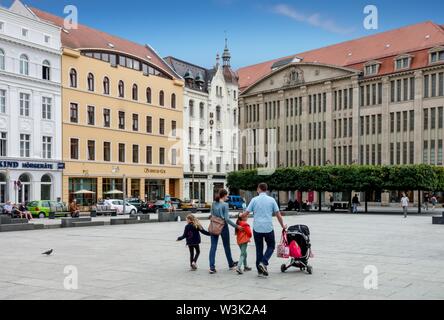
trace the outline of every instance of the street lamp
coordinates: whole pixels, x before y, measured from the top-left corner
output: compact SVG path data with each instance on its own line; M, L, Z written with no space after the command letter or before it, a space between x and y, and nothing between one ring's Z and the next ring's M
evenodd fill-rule
M123 174L123 199L124 215L126 212L126 201L125 203L126 195L126 176L127 175ZM113 166L112 168L112 172L113 174L117 174L121 171L120 170L119 166Z
M192 164L191 163L190 168L192 175L192 185L191 192L192 190L191 199L189 200L193 200L194 196L194 178L195 166L196 165Z

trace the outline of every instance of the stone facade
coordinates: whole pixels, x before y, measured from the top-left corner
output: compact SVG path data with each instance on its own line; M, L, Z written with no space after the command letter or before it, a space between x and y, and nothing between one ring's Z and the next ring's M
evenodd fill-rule
M360 164L386 165L393 164L422 164L443 165L444 130L443 125L444 87L444 48L437 47L428 49L429 63L421 68L395 68L402 56L393 57L394 73L378 75L379 61L371 61L364 65L364 70L343 67L315 62L294 61L276 69L243 91L239 102L241 139L240 160L244 168L264 167L269 168L299 166L303 165L318 166L329 164L343 165ZM384 204L398 200L398 193L370 195L370 201ZM442 58L435 61L434 51ZM369 73L372 69L365 66L374 66L373 73ZM412 192L411 199L416 200Z

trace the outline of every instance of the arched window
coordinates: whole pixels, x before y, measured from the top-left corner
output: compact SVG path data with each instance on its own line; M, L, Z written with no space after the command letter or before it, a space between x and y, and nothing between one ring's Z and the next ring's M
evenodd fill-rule
M3 50L1 48L0 50L0 70L5 70L5 54Z
M2 173L0 173L0 203L5 203L7 201L6 196L6 175L5 175Z
M94 76L91 72L90 74L89 72L87 80L88 84L88 90L93 92L94 90Z
M192 119L194 116L194 100L190 100L189 103L189 114Z
M75 88L77 88L77 71L75 69L71 69L70 72L70 87Z
M119 93L119 97L124 98L124 83L121 79L121 81L119 81L118 90Z
M222 107L218 106L216 108L216 121L220 122L221 120L221 108Z
M199 115L200 119L204 119L205 116L204 111L204 106L205 106L203 102L201 102L199 108Z
M44 60L42 66L42 79L45 80L50 80L50 62L48 60Z
M103 83L103 87L104 93L105 95L109 95L110 93L110 82L108 77L104 77Z
M152 95L151 88L148 87L146 90L146 95L147 103L150 104L152 103Z
M20 74L25 75L29 75L29 58L24 54L23 53L20 57Z
M176 95L173 93L171 96L171 108L176 109Z
M136 101L138 100L138 87L135 83L132 88L132 99Z
M40 199L43 200L51 200L52 186L52 180L50 175L48 174L46 174L42 176L41 181L41 195Z
M164 91L160 91L159 96L159 104L160 106L164 106Z
M28 202L30 201L32 197L31 190L31 177L27 174L22 174L19 178L19 183L20 185L18 189L18 202L23 203Z

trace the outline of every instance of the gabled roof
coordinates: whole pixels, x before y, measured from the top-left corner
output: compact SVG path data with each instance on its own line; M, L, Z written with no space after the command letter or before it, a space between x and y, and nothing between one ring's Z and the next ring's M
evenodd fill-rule
M164 60L148 45L142 45L89 27L84 25L78 24L78 29L63 30L61 34L62 42L63 46L72 49L106 49L129 54L139 58L155 66L169 74L174 78L179 78ZM41 19L52 23L62 28L64 27L64 19L59 17L35 8L31 8L32 12ZM110 48L110 44L112 44L112 48Z
M289 56L238 69L238 73L240 80L240 88L243 90L272 71L272 65L282 60L299 57L304 62L315 62L353 68L362 69L363 63L372 60L376 60L381 61L388 57L392 57L404 53L420 52L421 50L444 44L444 27L429 21L357 39ZM390 72L389 68L380 68L380 75L383 72ZM393 59L391 64L393 73Z

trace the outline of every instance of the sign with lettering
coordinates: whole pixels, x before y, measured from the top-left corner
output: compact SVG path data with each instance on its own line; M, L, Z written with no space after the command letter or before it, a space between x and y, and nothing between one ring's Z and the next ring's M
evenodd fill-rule
M11 169L37 170L61 170L65 169L65 164L63 163L38 162L26 161L25 161L2 160L1 162L0 160L0 168Z
M153 169L147 168L143 171L147 174L166 174L166 170L162 169Z

